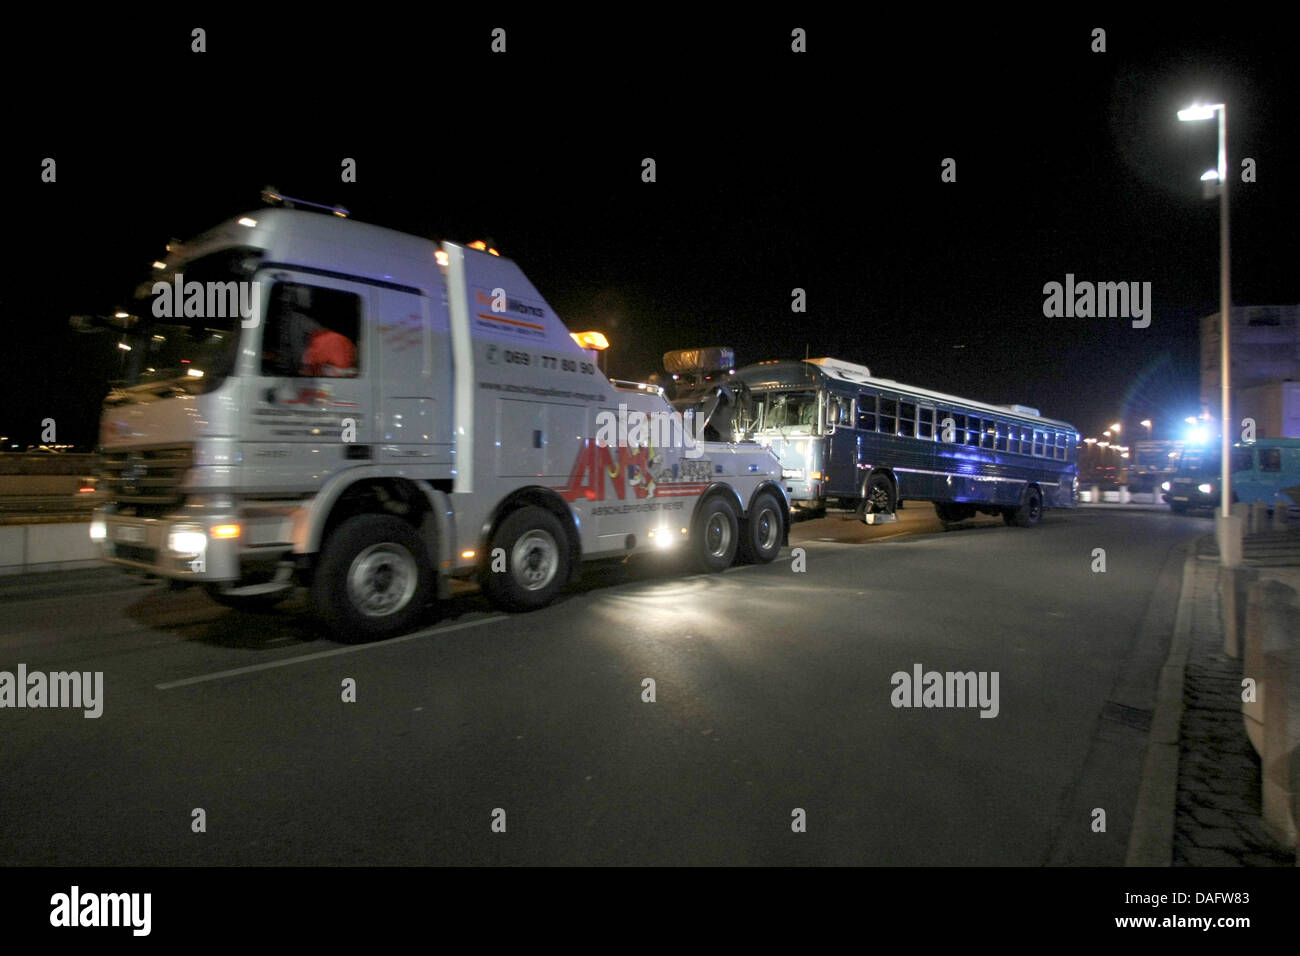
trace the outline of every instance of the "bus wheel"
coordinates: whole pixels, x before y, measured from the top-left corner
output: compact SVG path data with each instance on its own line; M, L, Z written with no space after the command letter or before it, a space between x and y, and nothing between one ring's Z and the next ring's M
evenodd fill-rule
M487 562L480 573L480 583L486 597L496 606L507 610L524 611L536 609L550 603L569 579L568 541L559 519L549 511L535 506L526 506L513 512L503 520L492 537L490 553L502 548L506 557L506 569L500 572L492 572Z
M765 491L758 495L752 505L741 536L739 549L742 560L748 563L769 563L779 554L782 542L783 521L780 506L771 493Z
M878 473L870 477L866 482L862 499L858 506L858 516L865 519L866 514L892 514L895 510L894 494L892 484L886 475Z
M696 518L691 539L693 565L701 572L716 572L724 570L734 562L739 544L738 522L733 509L723 497L716 495L703 503Z
M1031 527L1037 524L1042 515L1042 501L1041 494L1037 488L1031 487L1026 491L1020 508L1004 512L1004 520L1006 524L1021 527Z
M413 527L391 515L357 515L341 523L327 538L311 586L312 604L327 627L342 639L377 639L392 636L410 629L424 611L433 592L432 573L424 541Z

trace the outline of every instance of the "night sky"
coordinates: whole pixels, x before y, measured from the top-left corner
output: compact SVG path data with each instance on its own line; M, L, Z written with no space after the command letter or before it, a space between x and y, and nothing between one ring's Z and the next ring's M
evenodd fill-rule
M100 399L116 360L112 338L69 331L70 313L105 313L126 302L170 237L183 238L258 206L261 187L348 207L355 218L434 238L488 238L519 264L571 328L606 331L612 376L645 379L671 348L732 344L741 362L825 354L869 365L874 374L990 402L1030 404L1093 435L1114 420L1156 419L1156 438L1198 410L1198 317L1218 310L1218 203L1202 199L1199 175L1215 163L1215 122L1179 123L1174 113L1195 100L1229 103L1234 304L1299 303L1295 49L1283 31L1266 25L1137 23L1116 18L953 19L932 11L910 20L660 17L654 7L611 8L595 20L561 24L489 13L453 22L256 19L70 23L55 33L10 37L29 63L49 64L58 81L12 70L4 168L10 191L8 280L0 289L13 349L0 416L0 434L35 443L42 417L56 418L60 442L93 443ZM1120 318L1044 318L1044 283L1077 280L1152 282L1154 311L1147 330ZM189 53L191 26L208 26L208 53ZM794 26L808 30L808 54L788 52ZM507 54L488 51L493 26L507 29ZM358 183L338 181L343 157L357 159ZM1256 159L1258 182L1240 183L1241 157ZM57 159L57 183L39 181L43 157ZM1106 28L1107 53L1090 52L1092 28ZM792 288L806 289L808 313L791 313ZM957 159L957 182L940 182L943 158ZM656 159L658 182L641 182L642 158Z

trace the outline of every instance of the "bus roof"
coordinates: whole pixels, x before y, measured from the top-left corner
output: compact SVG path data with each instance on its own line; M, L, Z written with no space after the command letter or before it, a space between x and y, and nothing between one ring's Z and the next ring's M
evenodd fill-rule
M953 405L991 412L1024 422L1043 424L1078 432L1072 424L1059 420L1050 419L1034 413L1023 406L999 406L904 384L896 381L861 374L856 371L864 367L832 359L814 359L810 360L781 360L765 362L739 369L734 373L751 388L766 385L788 387L813 383L820 377L857 386L866 385L928 399L936 404Z

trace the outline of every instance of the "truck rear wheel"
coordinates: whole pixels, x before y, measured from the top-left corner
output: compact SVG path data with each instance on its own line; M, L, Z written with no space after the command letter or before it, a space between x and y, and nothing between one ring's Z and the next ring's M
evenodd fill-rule
M780 505L770 492L764 491L757 496L752 504L741 535L739 549L742 560L751 563L770 563L780 552L783 536L783 520Z
M319 617L334 634L344 640L371 640L392 636L410 629L425 610L433 592L432 575L425 544L415 529L398 518L387 515L358 515L344 521L327 538L311 587L312 603Z
M533 610L551 602L569 578L569 558L567 537L561 524L554 514L540 507L527 506L513 512L503 520L491 538L490 553L502 548L506 557L505 571L492 572L490 560L483 564L480 579L482 590L490 602L503 609L521 611Z
M703 572L720 572L733 564L739 547L739 532L738 523L734 510L722 496L716 495L702 504L696 517L691 537L692 561L697 570Z

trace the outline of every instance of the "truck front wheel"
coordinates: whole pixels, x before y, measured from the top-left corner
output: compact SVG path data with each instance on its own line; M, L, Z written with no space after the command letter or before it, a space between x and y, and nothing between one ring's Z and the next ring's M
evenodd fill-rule
M334 634L344 640L370 640L393 636L410 629L425 609L433 592L431 571L424 542L414 528L397 518L385 515L358 515L343 522L328 537L311 585L312 603L318 615Z
M527 506L512 512L501 523L491 538L490 553L495 554L498 548L505 552L505 571L491 571L494 559L484 563L480 576L481 589L491 603L506 610L525 611L539 608L551 602L569 578L569 561L567 537L558 519L550 512L537 506Z

